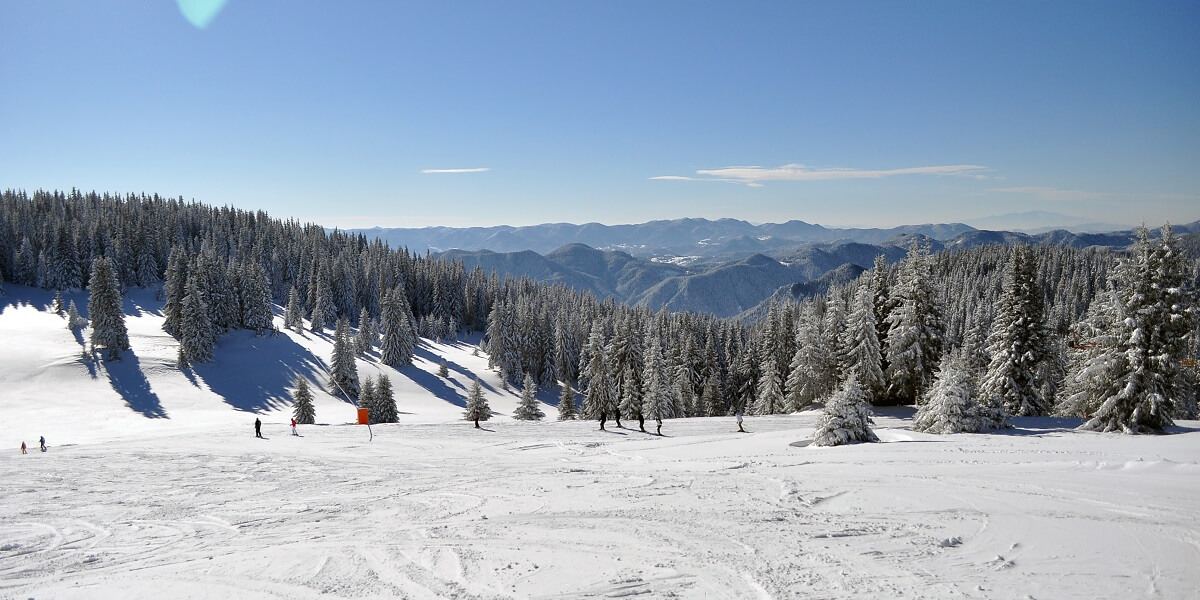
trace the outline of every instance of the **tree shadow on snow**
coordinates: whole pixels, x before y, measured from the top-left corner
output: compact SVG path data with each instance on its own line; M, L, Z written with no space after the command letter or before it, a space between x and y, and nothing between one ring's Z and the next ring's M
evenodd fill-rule
M1009 436L1040 436L1053 433L1058 433L1073 430L1084 423L1086 419L1071 417L1013 417L1008 420L1013 427L1006 429L988 430L982 433Z
M448 370L461 374L469 381L475 377L474 373L464 367L453 361L446 360L442 357L435 354L430 350L424 347L425 342L423 341L414 348L414 356L419 357L435 365L440 364L444 361L447 366Z
M222 336L214 353L214 363L192 365L191 370L215 393L221 396L225 402L238 410L257 413L293 405L292 391L297 377L301 375L315 383L323 381L327 372L325 363L286 335L267 334L260 337L249 331L237 330Z
M429 373L413 365L409 365L398 370L400 373L438 398L461 408L466 408L466 399L448 385L443 379L435 374Z
M119 360L102 363L113 388L126 402L131 409L147 418L169 418L157 395L151 388L150 383L142 371L138 357L131 351L123 351Z

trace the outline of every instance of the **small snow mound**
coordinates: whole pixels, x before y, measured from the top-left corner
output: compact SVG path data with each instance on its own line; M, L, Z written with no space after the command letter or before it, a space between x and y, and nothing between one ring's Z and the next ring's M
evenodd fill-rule
M939 546L944 548L957 547L961 545L962 541L961 537L956 536L941 540L938 544Z

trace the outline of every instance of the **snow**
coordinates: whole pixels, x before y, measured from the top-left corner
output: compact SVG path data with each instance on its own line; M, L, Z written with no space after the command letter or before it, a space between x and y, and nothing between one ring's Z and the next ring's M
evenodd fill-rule
M514 421L519 390L505 391L470 343L421 344L414 365L397 371L360 359L359 375L387 372L394 385L401 423L354 426L354 407L324 392L331 336L235 332L219 340L215 362L187 375L174 366L177 343L161 331L160 305L139 289L125 303L132 350L119 364L81 361L82 346L61 317L45 310L51 294L7 285L0 306L0 419L10 451L0 455L0 598L511 598L617 597L750 598L1189 598L1200 588L1200 422L1183 421L1164 437L1077 432L1078 419L1013 418L1014 429L990 434L935 435L912 432L912 409L883 409L874 418L880 443L821 448L809 445L819 412L745 417L745 435L731 418L668 419L661 437L584 421ZM318 423L290 436L291 386L297 372L312 379ZM467 388L478 374L497 416L478 431L461 417ZM265 440L253 438L253 418L263 419ZM451 367L449 380L434 375L443 357ZM37 436L46 435L49 452L37 452ZM33 448L23 457L17 449L22 438ZM542 390L539 399L555 401L556 390Z

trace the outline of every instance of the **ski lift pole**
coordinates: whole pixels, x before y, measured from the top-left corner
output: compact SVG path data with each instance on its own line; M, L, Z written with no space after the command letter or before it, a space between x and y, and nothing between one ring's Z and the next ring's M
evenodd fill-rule
M358 403L357 399L352 397L342 389L335 379L332 377L332 373L327 371L330 380L345 397L353 400L356 408L361 408ZM369 419L366 423L369 433L369 442L373 441L373 432L370 426Z

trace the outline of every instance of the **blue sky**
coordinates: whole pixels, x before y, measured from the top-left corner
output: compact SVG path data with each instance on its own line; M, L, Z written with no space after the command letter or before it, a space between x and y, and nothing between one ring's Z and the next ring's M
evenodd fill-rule
M0 187L152 192L343 227L526 224L561 221L623 223L678 217L738 218L759 222L795 219L835 226L964 221L1007 212L1047 210L1116 224L1200 220L1200 6L1199 2L670 2L666 1L460 2L229 0L205 24L195 1L41 0L0 4Z

